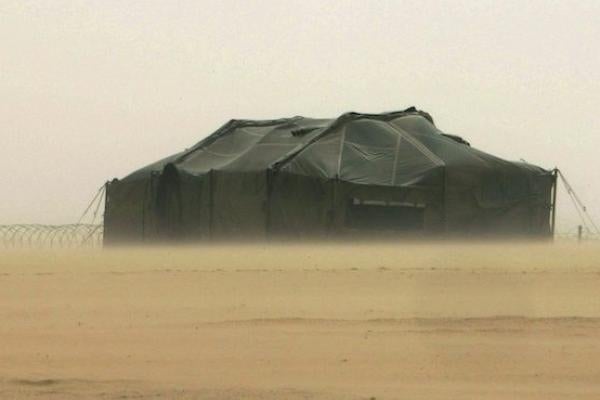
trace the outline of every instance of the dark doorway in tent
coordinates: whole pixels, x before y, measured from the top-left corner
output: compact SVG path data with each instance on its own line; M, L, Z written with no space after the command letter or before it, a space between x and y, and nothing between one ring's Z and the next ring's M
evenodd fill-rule
M348 228L359 231L385 231L408 232L416 232L423 231L424 227L425 205L401 202L376 200L363 200L354 198L348 203L345 222Z
M167 164L164 169L159 179L157 191L157 199L158 235L160 239L168 241L178 239L182 236L182 209L181 192L180 177L176 167L172 164Z

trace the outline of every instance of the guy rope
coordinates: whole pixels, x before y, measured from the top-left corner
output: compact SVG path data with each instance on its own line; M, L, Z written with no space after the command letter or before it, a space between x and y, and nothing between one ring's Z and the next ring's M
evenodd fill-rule
M583 203L581 199L575 191L562 172L557 167L554 171L555 177L560 179L580 219L583 228L589 236L600 235L600 229L588 212L587 208ZM553 221L555 217L556 199L553 202ZM557 182L555 181L554 193L556 193L557 186ZM581 240L581 229L579 229L578 235ZM554 228L554 221L553 226Z

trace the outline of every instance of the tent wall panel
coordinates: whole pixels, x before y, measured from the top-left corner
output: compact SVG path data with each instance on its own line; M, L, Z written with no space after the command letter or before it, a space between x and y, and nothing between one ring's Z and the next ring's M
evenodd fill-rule
M267 176L266 172L235 172L213 171L212 194L213 198L212 209L212 230L211 234L214 239L257 239L264 238L266 234L266 226Z
M281 172L273 176L270 199L269 232L271 237L276 238L284 235L293 238L300 238L323 237L328 235L331 224L332 212L332 206L331 202L333 187L332 182L328 180Z
M181 206L181 227L183 236L183 240L192 242L209 239L210 235L210 174L206 174L202 176L195 176L182 172L180 174Z
M104 220L105 244L124 243L141 243L152 237L156 229L152 199L155 185L153 179L149 178L125 182L114 180L108 184L106 196L106 208Z

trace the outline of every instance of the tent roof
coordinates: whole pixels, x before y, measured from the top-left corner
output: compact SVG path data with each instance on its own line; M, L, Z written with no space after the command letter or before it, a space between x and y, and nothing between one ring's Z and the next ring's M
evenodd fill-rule
M198 176L205 174L211 170L249 172L271 169L324 178L336 178L354 183L401 186L414 185L427 180L429 176L442 168L452 169L458 174L469 174L476 170L482 172L493 170L518 171L537 174L548 172L540 168L528 164L509 162L473 148L462 138L444 133L436 128L429 114L411 107L405 110L379 114L346 113L335 119L319 119L296 117L271 120L231 120L215 132L188 149L145 167L124 178L128 180L143 178L154 172L162 171L165 165L173 163L179 171Z

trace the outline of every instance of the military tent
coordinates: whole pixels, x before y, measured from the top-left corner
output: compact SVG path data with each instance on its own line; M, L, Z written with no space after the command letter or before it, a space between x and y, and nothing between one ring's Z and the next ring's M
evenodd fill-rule
M377 235L426 237L457 235L463 236L500 235L548 236L551 231L550 217L554 179L552 172L524 162L510 162L473 148L467 141L439 130L428 113L411 108L402 111L379 114L346 113L335 119L318 119L299 117L270 120L232 120L192 147L136 171L122 179L107 183L105 218L105 244L116 243L234 239L259 239L331 237L356 237Z

